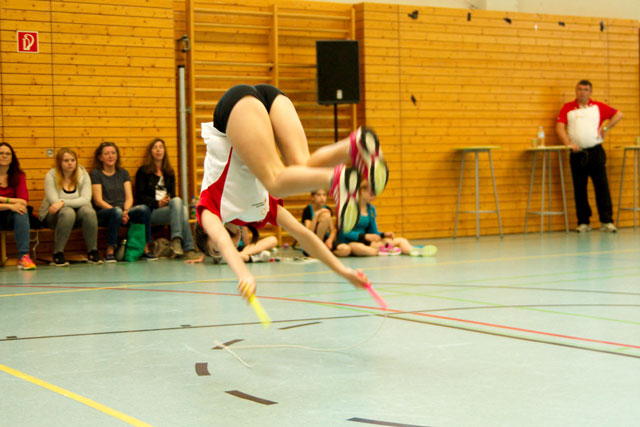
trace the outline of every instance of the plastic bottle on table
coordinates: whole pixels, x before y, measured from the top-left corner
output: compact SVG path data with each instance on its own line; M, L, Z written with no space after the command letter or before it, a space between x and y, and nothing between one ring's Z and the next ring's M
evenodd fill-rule
M538 132L538 146L543 147L545 146L545 133L543 128L540 124Z

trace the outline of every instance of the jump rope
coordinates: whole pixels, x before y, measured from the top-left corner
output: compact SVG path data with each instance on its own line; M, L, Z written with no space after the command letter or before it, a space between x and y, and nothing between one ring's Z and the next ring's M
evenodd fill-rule
M361 345L373 338L378 334L388 317L388 313L385 312L384 318L374 333L363 340L354 344L348 346L337 348L319 348L307 346L291 344L254 345L235 347L237 349L279 348L293 348L321 352L331 352L344 351ZM254 295L250 295L249 302L259 319L265 329L270 326L271 320L268 315ZM364 285L366 289L376 301L383 310L387 311L387 305L385 301L373 287L372 283L369 282ZM220 348L228 352L233 356L241 363L248 368L252 368L252 366L246 362L226 345L214 339L215 348ZM359 276L362 277L362 273L358 272Z

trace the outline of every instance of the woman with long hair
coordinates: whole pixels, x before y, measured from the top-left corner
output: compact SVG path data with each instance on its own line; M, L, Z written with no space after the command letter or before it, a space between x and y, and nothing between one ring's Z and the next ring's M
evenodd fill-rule
M136 189L135 194L136 203L148 206L151 211L151 224L170 225L172 257L184 257L191 259L197 256L194 245L187 208L180 197L176 197L176 185L175 174L170 162L165 143L161 138L155 138L147 147L143 165L137 170L135 184Z
M144 205L133 206L134 201L131 181L128 171L120 166L120 151L114 142L103 142L96 149L94 155L94 168L90 173L92 184L93 202L96 209L99 225L107 227L107 247L104 262L117 262L115 251L119 230L122 225L126 225L130 222L144 224L146 232L146 244L141 259L152 261L157 259L150 250L151 237L150 220L150 209Z
M21 170L19 161L11 145L5 142L0 142L0 229L13 229L17 247L18 269L35 270L36 266L29 256L30 226L29 215L27 206L29 200L25 173Z
M83 235L88 252L88 262L94 264L99 264L103 262L97 250L97 237L98 223L96 213L91 204L92 196L90 177L84 167L78 164L77 154L69 148L62 148L56 153L55 166L49 170L45 177L45 198L40 206L39 218L46 226L55 230L54 243L53 266L64 266L69 265L64 256L63 252L72 229L78 225L82 227Z

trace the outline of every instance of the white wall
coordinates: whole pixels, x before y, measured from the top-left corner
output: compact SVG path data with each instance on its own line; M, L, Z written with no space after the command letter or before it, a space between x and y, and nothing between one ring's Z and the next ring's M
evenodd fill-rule
M367 2L376 3L396 4L467 9L475 9L498 10L529 13L538 13L552 15L569 15L604 18L615 18L640 20L640 0L612 0L608 1L602 0L367 0ZM361 0L329 0L333 2L346 3L361 3Z

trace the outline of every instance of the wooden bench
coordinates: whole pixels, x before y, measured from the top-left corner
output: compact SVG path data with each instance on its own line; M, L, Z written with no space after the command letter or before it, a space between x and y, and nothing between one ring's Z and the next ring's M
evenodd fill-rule
M8 259L7 252L7 237L9 234L13 234L13 230L0 230L0 266L4 266ZM282 247L283 239L289 237L288 233L282 231L280 227L270 226L260 231L261 231L261 236L264 237L272 235L276 237L279 245ZM36 248L39 243L40 232L51 233L55 230L48 228L42 228L40 229L31 229L31 234L36 233ZM193 226L195 225L196 219L190 219L189 223ZM105 231L106 227L99 227L99 231ZM35 252L35 248L30 245L30 250ZM79 228L74 228L74 231L82 229ZM30 241L34 243L34 240Z

